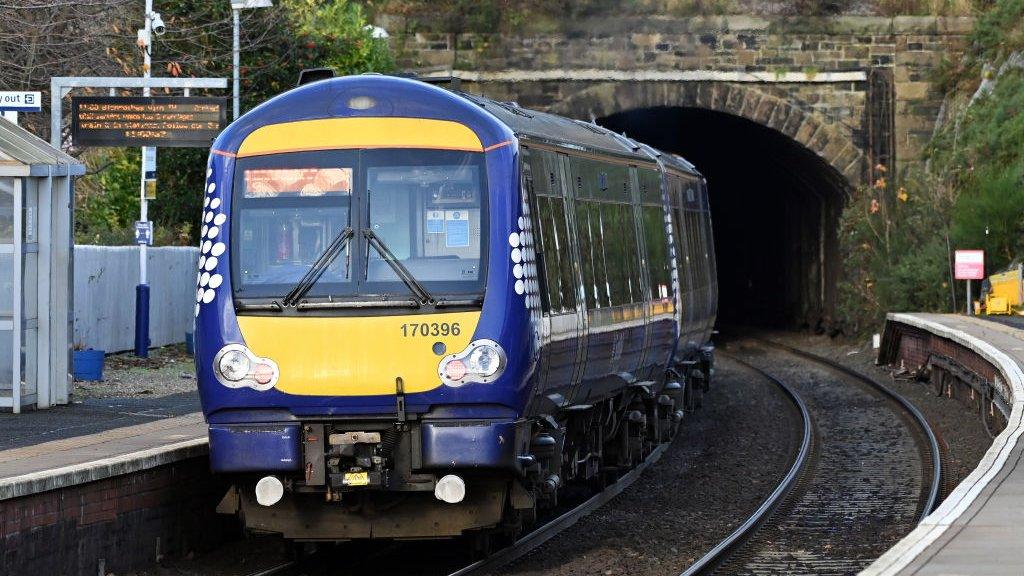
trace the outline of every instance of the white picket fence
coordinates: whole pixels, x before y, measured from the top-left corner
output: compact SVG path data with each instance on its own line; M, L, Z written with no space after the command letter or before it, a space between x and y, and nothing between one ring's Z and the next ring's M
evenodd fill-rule
M87 348L101 349L110 352L134 349L135 311L135 290L139 277L139 248L135 246L104 246L76 245L74 252L74 344ZM150 288L150 337L152 346L160 346L184 341L186 332L193 328L198 249L193 247L157 247L147 249L148 281Z

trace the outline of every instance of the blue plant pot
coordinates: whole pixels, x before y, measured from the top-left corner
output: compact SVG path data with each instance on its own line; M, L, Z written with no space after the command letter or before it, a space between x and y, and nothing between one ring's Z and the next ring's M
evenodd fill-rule
M194 333L188 330L185 334L185 340L186 350L189 355L194 356Z
M88 350L73 351L74 377L76 380L87 381L101 381L103 378L103 371L105 351L90 349Z

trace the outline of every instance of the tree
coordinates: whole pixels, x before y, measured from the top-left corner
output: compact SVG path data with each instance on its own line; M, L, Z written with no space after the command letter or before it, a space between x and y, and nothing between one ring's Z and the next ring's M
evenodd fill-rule
M44 93L42 114L24 114L21 124L44 139L49 139L49 86L51 76L114 76L128 73L124 63L111 52L120 51L134 42L135 30L125 25L131 11L139 3L131 0L21 0L0 3L0 87L6 90L40 90Z
M370 71L389 71L393 66L386 42L372 38L360 6L346 1L279 0L273 8L243 11L241 26L241 102L242 112L294 86L302 68L333 66L340 74ZM159 0L159 10L168 28L163 36L155 37L152 56L154 75L221 77L231 77L231 15L229 3L194 0ZM81 179L78 197L80 217L76 221L77 238L84 243L131 237L128 227L138 214L138 152L124 149L106 149L89 154L92 166L106 166L101 173ZM164 148L158 152L158 195L150 205L158 243L194 243L199 230L192 224L200 212L207 150L195 148ZM111 49L110 56L125 63L128 74L141 74L141 56L133 46Z

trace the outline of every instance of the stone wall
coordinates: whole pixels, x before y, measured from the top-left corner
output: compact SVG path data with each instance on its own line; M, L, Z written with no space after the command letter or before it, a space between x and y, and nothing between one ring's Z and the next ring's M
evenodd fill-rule
M496 98L516 101L525 106L556 110L587 119L588 110L563 104L581 91L600 83L663 84L734 84L780 99L846 139L863 157L854 184L869 176L868 167L878 148L871 143L885 135L870 126L869 77L874 69L891 70L893 88L888 106L897 167L920 160L923 146L931 136L944 97L932 85L933 74L944 58L955 60L966 45L972 22L971 18L913 17L846 17L797 20L740 16L700 18L632 18L568 23L558 32L501 36L494 34L401 34L402 22L387 21L401 68L443 72L450 71L474 81L468 88Z

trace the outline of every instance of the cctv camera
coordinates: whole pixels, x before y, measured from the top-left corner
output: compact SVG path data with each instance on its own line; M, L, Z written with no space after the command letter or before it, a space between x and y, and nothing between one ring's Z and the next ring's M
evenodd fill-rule
M155 12L151 14L152 25L152 29L155 34L159 36L164 34L166 30L166 27L164 23L160 14Z

